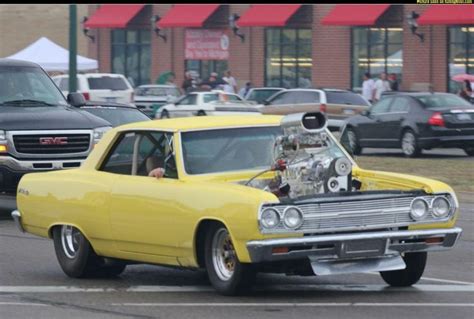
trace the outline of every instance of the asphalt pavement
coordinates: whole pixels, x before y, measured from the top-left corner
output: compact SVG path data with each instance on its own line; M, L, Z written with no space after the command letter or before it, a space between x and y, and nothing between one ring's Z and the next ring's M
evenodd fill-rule
M223 297L214 292L208 282L204 271L181 270L149 265L130 265L120 277L112 279L72 279L65 276L57 263L52 241L20 233L11 220L0 220L0 318L227 318L409 318L472 318L474 306L474 199L465 194L461 197L461 211L458 224L464 231L455 248L449 251L432 253L428 255L428 264L422 280L411 288L393 288L386 285L377 273L314 277L304 277L267 274L259 275L254 291L247 296L235 297Z

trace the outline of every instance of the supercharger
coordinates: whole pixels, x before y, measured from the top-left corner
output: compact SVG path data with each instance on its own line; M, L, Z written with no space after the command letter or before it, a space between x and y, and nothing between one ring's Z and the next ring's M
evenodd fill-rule
M330 138L326 132L327 121L325 115L319 112L312 113L301 113L288 115L282 119L281 124L284 133L276 139L273 151L273 159L275 163L285 163L285 169L279 170L279 189L289 197L294 198L316 194L331 193L351 190L351 178L352 166L351 162L343 153L334 141Z

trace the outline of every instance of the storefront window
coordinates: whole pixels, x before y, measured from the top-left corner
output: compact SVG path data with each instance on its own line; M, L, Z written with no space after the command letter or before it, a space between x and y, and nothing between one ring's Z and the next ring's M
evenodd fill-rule
M450 92L456 92L460 89L462 84L452 81L451 77L457 74L474 74L474 27L449 27L449 48L448 63L449 73L448 86Z
M369 72L373 78L378 77L380 73L385 72L388 74L395 73L399 82L401 81L403 64L402 49L402 28L352 28L352 86L355 91L360 90L362 85L364 72Z
M266 56L265 57L266 64L265 73L265 86L274 87L297 88L308 88L313 86L311 80L312 61L311 38L311 29L304 29L271 28L266 30L265 39Z
M228 68L228 64L226 60L185 60L185 71L195 71L199 74L199 78L205 80L209 77L212 72L218 73L219 77L223 77L225 72Z
M130 81L132 85L136 86L150 83L150 70L151 66L150 51L150 30L112 30L112 72L125 75Z

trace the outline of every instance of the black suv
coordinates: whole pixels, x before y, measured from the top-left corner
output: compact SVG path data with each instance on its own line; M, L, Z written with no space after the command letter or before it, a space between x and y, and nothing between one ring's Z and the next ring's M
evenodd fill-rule
M103 134L112 127L110 123L82 110L71 106L83 103L83 97L78 93L71 93L66 100L61 92L48 75L39 65L29 62L6 59L0 59L0 194L15 194L19 180L23 174L31 172L79 167Z

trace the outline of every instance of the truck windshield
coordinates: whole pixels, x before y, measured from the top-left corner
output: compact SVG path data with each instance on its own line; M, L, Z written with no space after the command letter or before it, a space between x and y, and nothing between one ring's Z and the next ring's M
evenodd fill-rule
M0 106L7 106L11 105L20 106L48 106L67 105L65 98L45 72L41 68L26 66L0 66Z

